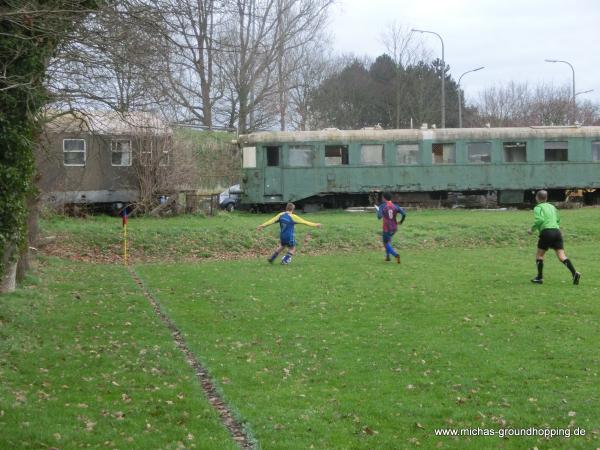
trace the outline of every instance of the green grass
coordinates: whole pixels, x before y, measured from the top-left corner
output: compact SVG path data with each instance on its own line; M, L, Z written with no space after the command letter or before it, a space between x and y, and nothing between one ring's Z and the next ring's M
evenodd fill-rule
M263 448L405 448L421 444L425 449L437 446L473 449L502 446L506 448L549 447L589 448L599 437L598 349L600 332L598 298L600 283L588 275L579 287L572 286L567 269L554 260L547 263L546 284L537 287L528 281L534 269L530 250L485 248L463 250L445 249L403 252L403 265L383 263L380 253L296 258L291 267L271 266L260 260L194 265L148 265L138 268L197 354L202 355L227 398L250 424ZM539 427L562 428L584 427L587 437L547 441L537 438L472 437L455 440L434 436L434 428L518 428ZM600 253L595 247L573 246L578 265L589 274Z
M486 448L594 448L600 437L598 373L600 334L600 284L596 262L600 257L600 208L561 211L567 252L583 275L581 286L572 286L567 269L548 254L544 286L533 285L535 238L525 233L532 220L531 211L411 211L395 240L404 260L401 265L383 262L377 223L372 214L322 213L304 216L324 224L322 229L299 228L300 251L290 266L268 265L264 258L278 242L275 226L261 233L254 229L270 215L222 214L214 218L130 219L134 267L209 371L225 400L248 426L263 449ZM0 297L0 448L177 448L234 448L232 441L201 393L196 378L124 267L45 258L36 276L15 294ZM120 249L120 221L113 218L68 219L56 217L42 221L42 233L60 237L45 251L93 261L111 261ZM584 428L586 436L546 440L534 437L436 437L433 430L440 428Z
M278 241L278 226L274 225L262 232L256 232L256 226L272 216L241 213L221 213L217 217L185 216L170 218L134 218L129 221L130 252L135 262L163 262L167 260L201 260L209 258L239 258L264 253ZM437 248L441 247L474 248L482 246L535 246L535 240L526 234L526 230L532 223L532 211L500 211L424 210L410 212L395 241L403 248ZM84 219L57 217L41 221L42 233L58 237L50 247L52 254L93 261L112 261L122 253L121 247L122 231L120 219L106 216L97 216ZM350 252L379 249L380 245L379 225L372 213L325 212L305 215L308 220L322 222L322 230L298 226L298 240L302 252L319 254L343 251ZM600 212L599 208L562 211L563 231L567 244L586 243L591 239L600 240L600 227L596 226Z
M156 317L124 268L99 265L83 265L50 259L38 272L40 279L13 294L0 297L0 449L93 448L159 449L192 448L215 449L236 448L213 410L205 399L193 373L172 341L168 331Z

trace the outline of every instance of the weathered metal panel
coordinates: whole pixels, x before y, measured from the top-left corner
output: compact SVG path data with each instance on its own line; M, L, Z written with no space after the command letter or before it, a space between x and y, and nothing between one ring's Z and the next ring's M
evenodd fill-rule
M241 141L257 146L257 151L263 152L266 144L282 145L282 166L280 170L283 201L297 200L316 195L331 193L367 193L374 190L389 190L407 192L490 190L516 191L543 187L552 188L577 187L600 187L600 163L591 161L591 141L600 139L600 127L478 129L351 131L329 130L314 132L291 132L254 134L240 137ZM313 145L314 155L312 167L289 167L287 155L289 144L303 143ZM545 162L544 141L569 141L569 162ZM245 169L245 191L248 199L259 202L268 195L263 184L254 182L252 178L269 173L258 167L259 174ZM455 143L456 164L432 164L432 147L433 143ZM527 162L503 163L503 142L526 142ZM325 145L348 145L348 165L325 166L324 153ZM399 165L396 161L396 144L419 143L418 165ZM361 165L361 145L384 145L384 165ZM469 163L467 145L471 142L491 142L489 162Z

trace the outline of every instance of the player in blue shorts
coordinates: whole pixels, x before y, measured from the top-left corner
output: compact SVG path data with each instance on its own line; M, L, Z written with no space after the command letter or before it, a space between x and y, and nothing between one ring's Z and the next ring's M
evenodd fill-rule
M268 262L272 264L281 251L286 247L289 249L283 257L280 263L285 265L290 263L295 253L296 242L295 241L294 230L295 224L300 224L320 228L321 224L307 221L293 213L295 206L293 203L288 203L284 212L278 214L271 219L258 226L256 230L261 230L266 227L277 222L280 224L280 243L274 253L269 257Z
M399 213L401 216L400 225L404 222L406 215L405 211L399 206L392 202L392 196L390 192L384 192L383 195L384 202L377 206L376 205L377 217L379 219L383 219L383 224L382 239L386 254L386 261L390 261L390 255L394 256L398 264L400 264L400 256L394 249L391 244L393 235L396 233L398 224L396 218Z

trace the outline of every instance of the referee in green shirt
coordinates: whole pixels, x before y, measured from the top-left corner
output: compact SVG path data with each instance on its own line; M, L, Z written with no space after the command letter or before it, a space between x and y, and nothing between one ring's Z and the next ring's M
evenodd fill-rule
M536 193L536 198L537 204L534 209L534 223L530 230L530 234L536 231L539 233L539 237L536 256L537 276L531 280L534 283L543 284L543 275L544 255L549 248L554 249L558 258L570 271L572 276L573 284L579 284L581 274L575 270L573 265L564 252L564 247L562 235L559 227L560 219L558 211L553 205L547 202L548 195L546 190L541 190Z

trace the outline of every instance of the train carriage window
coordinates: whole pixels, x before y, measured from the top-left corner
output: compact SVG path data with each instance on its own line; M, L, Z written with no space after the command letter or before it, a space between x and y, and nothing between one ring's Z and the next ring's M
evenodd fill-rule
M301 145L289 146L289 167L311 167L313 159L313 150L312 146Z
M243 162L243 168L256 168L256 147L244 147L242 152Z
M432 145L432 164L452 164L456 162L456 147L454 143L436 143Z
M504 162L508 162L512 163L519 162L526 162L526 143L522 142L503 142L503 152Z
M568 161L568 142L564 141L545 141L544 145L545 159L546 162L557 162Z
M397 163L401 165L411 165L418 164L419 147L418 144L400 144L396 146L396 151Z
M599 162L600 162L600 141L594 141L596 142L592 142L592 161Z
M491 142L474 142L467 144L467 149L468 159L469 163L491 163Z
M275 167L279 166L279 147L277 146L268 146L267 148L266 146L267 166L270 167Z
M325 166L345 165L349 165L348 150L348 146L334 145L330 146L325 146Z
M361 145L361 165L383 165L383 145Z

